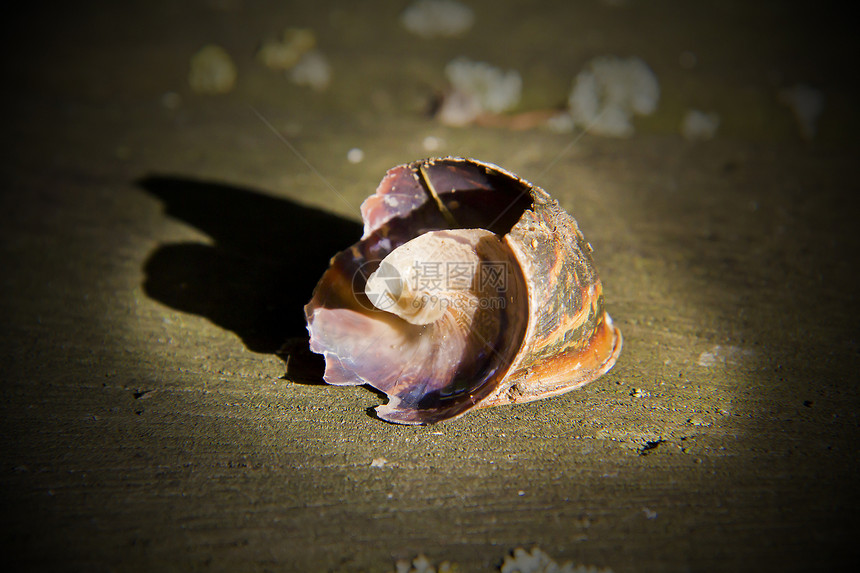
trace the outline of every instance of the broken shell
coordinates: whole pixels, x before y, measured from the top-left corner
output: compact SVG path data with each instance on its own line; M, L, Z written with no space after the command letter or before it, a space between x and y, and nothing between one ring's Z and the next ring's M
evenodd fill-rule
M591 258L591 248L578 229L576 221L543 190L494 165L460 157L418 161L389 170L376 191L361 206L365 232L359 242L334 257L305 308L311 350L326 357L325 382L336 385L369 385L387 394L389 402L375 409L381 419L406 424L428 424L455 417L473 408L532 401L570 391L594 380L612 368L622 348L622 335L604 309L602 287Z

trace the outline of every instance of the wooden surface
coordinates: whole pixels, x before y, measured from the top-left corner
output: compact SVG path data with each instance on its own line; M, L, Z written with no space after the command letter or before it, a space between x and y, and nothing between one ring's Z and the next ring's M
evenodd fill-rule
M8 23L2 171L0 279L3 557L21 570L113 570L388 571L396 560L426 554L432 562L455 561L462 571L492 570L513 548L538 546L556 559L627 571L833 570L857 558L858 510L857 167L855 87L845 80L844 22L782 3L750 8L744 3L629 3L625 6L477 2L475 31L461 40L418 41L400 28L394 2L307 4L236 1L187 4L159 2L57 6ZM369 390L319 385L319 366L300 353L305 334L302 309L330 256L360 236L357 208L389 167L430 154L421 144L428 135L444 140L437 154L465 155L500 164L550 191L577 219L595 250L610 312L625 336L624 352L610 374L581 390L538 403L490 409L429 428L386 425L366 412L381 399ZM422 114L433 93L444 86L443 65L459 53L523 71L525 108L564 103L573 76L590 57L605 53L642 55L661 79L662 104L629 140L554 134L546 130L446 129ZM289 25L312 26L333 66L333 84L321 94L294 85L253 60L255 45ZM195 96L185 83L190 54L212 41L232 52L241 74L229 96ZM828 96L817 139L804 142L777 89L798 82L814 84ZM676 134L681 116L691 106L718 110L723 120L716 140L691 144ZM277 139L250 106L288 137L328 182L322 182ZM677 63L684 49L699 56L691 71ZM352 146L365 150L362 164L345 160ZM294 352L288 378L281 345Z

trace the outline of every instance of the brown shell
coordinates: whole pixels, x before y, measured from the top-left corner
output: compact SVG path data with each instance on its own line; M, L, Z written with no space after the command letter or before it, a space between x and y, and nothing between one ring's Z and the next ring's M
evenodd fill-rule
M602 286L591 257L591 248L573 219L548 193L497 166L461 157L421 160L389 170L375 193L361 207L366 230L360 242L332 258L332 265L320 281L309 304L305 307L312 350L326 355L326 381L335 384L369 384L388 394L390 403L376 409L381 418L397 423L424 424L455 417L473 408L536 400L579 388L611 369L621 351L622 337L604 309ZM364 295L361 269L376 264L392 251L416 237L446 229L484 229L493 232L513 263L505 307L495 321L504 326L482 340L492 347L477 352L477 364L465 364L438 385L434 385L432 359L452 333L432 334L370 305ZM402 346L424 335L438 337L432 345L424 338L419 360L427 354L427 368L410 370ZM366 349L356 341L363 338L389 342L392 332L404 333L388 353L385 343ZM463 362L469 362L477 350L467 342Z

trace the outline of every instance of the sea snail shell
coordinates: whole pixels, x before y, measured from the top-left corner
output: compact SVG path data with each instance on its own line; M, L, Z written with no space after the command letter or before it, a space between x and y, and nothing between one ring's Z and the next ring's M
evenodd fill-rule
M305 308L311 350L326 357L325 382L336 385L369 385L387 394L389 402L376 408L379 418L401 424L428 424L458 416L473 408L532 401L569 391L597 379L614 365L622 347L622 336L605 311L602 287L590 255L591 249L573 220L547 192L492 164L462 158L426 159L389 169L376 191L361 206L365 234L357 244L335 255Z

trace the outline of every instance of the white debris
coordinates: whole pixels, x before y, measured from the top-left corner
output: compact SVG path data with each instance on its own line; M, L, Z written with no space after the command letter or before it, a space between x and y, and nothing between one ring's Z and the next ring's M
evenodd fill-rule
M659 97L659 86L656 76L644 61L636 57L624 59L612 56L604 56L593 59L576 77L569 99L569 106L574 122L581 128L600 135L619 137L626 137L632 135L634 130L631 120L633 115L649 115L655 111Z
M434 567L427 557L422 554L416 557L411 563L407 559L398 560L395 565L396 569L396 573L438 573L453 573L458 570L457 565L447 561L440 563L438 569Z
M689 110L686 114L681 125L681 132L685 139L692 141L697 140L707 140L712 139L715 135L720 122L720 116L714 112L705 112L698 110Z
M331 80L331 71L329 63L323 54L317 50L311 50L304 54L298 62L290 71L290 76L293 82L299 85L308 86L319 92L327 88Z
M459 91L476 95L484 109L493 113L500 113L516 106L519 102L521 96L522 82L519 73L515 70L509 70L505 72L484 62L474 62L464 58L458 58L446 65L446 73L453 87Z
M710 350L701 353L698 358L697 363L700 367L712 367L719 364L728 365L737 365L755 355L753 351L730 345L713 345Z
M475 62L460 56L448 63L444 71L451 85L451 92L446 96L438 113L439 119L446 125L459 126L468 124L484 112L497 114L513 108L518 104L521 96L522 82L520 75L516 70L503 71L485 62Z
M193 55L190 61L189 84L193 91L203 94L217 94L230 92L234 86L237 75L236 67L228 53L218 45L207 45Z
M650 508L644 507L642 509L643 514L645 518L651 520L656 519L658 515L657 511L651 510Z
M380 458L374 458L371 462L370 467L376 468L380 468L385 466L387 463L387 459L383 457L378 457Z
M316 38L313 30L300 28L287 28L282 34L280 39L264 41L257 53L257 58L267 67L272 69L285 70L290 69L298 63L303 55L313 49L316 44Z
M561 565L556 562L540 549L535 547L529 552L522 548L515 549L511 555L505 556L504 561L500 568L500 573L612 573L611 568L601 569L594 566L578 565L574 566L572 562L568 561Z
M799 84L792 87L781 90L779 94L780 101L791 108L797 119L803 137L809 141L816 135L818 118L823 111L825 99L821 91L804 84Z
M467 125L476 119L482 112L482 108L477 98L472 95L454 91L452 91L445 96L440 108L437 112L437 118L445 125L458 127Z
M350 163L357 164L362 162L364 158L364 153L362 149L355 147L357 148L351 148L347 153L347 159Z
M556 133L571 133L575 128L575 123L569 112L560 112L550 117L547 121L546 125L549 130Z
M474 14L471 8L453 0L416 0L401 14L401 21L405 28L415 34L425 38L458 36L470 29L474 21Z
M425 151L437 151L441 147L444 142L441 138L434 136L426 136L422 141L422 146Z

